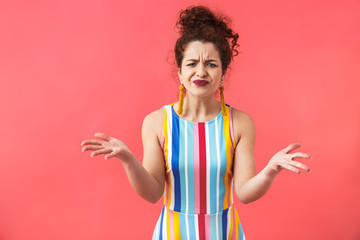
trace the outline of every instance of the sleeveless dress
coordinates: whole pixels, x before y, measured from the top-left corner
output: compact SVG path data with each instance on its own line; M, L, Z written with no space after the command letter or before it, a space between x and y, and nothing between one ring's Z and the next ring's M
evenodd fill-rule
M166 173L164 193L164 205L153 233L153 240L176 240L180 239L195 240L206 240L245 239L244 233L237 213L233 204L233 176L232 172L234 145L231 106L226 105L226 116L221 112L213 119L207 122L190 122L179 117L173 109L173 104L164 106L164 124L162 138L162 146L166 167Z

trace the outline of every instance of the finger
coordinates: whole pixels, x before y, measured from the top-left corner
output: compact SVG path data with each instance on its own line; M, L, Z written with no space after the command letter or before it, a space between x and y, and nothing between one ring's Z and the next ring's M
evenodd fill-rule
M81 145L81 146L90 144L101 145L102 145L102 142L98 140L86 140L82 142Z
M91 155L91 157L93 157L100 154L105 153L109 153L113 150L109 149L100 149L102 150L94 151Z
M288 153L292 151L297 148L301 147L301 144L299 143L293 143L291 144L286 148L282 151L286 152L284 153Z
M89 145L87 146L86 146L82 148L82 152L89 150L96 150L103 149L103 146L95 145Z
M292 155L292 159L303 158L311 159L312 158L309 154L298 152L291 154Z
M118 155L118 151L113 151L113 152L105 156L105 160L110 159L108 158L114 157L117 153Z
M302 163L295 161L291 161L287 164L289 164L298 168L300 168L308 172L309 172L311 171L309 167Z
M105 140L108 141L112 138L111 137L104 133L102 133L98 132L94 134L94 136Z
M295 167L292 166L288 164L280 164L281 167L290 171L294 172L298 174L301 174L301 171Z

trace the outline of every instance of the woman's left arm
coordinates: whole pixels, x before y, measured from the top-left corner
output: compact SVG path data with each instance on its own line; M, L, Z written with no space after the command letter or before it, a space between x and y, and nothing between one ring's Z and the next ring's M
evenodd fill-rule
M292 160L298 158L311 158L311 156L305 153L296 152L292 154L288 153L301 146L299 143L295 143L291 144L286 148L280 151L273 156L265 168L256 175L256 171L254 153L254 149L256 134L255 125L251 116L241 111L235 110L233 115L234 131L235 139L238 139L234 155L234 167L233 171L234 175L234 189L237 196L240 201L245 204L252 202L262 197L269 189L273 181L282 169L286 169L294 172L300 174L301 172L299 168L304 170L310 172L310 168L299 162Z

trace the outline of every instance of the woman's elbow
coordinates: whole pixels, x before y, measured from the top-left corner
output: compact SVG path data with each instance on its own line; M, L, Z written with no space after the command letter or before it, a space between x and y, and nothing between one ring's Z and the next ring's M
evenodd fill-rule
M155 198L145 199L150 203L155 204L162 198L160 197L159 198Z
M237 196L237 197L241 203L246 204L250 203L251 201L250 200L246 198L241 196Z
M248 204L252 202L251 200L245 199L239 199L241 203L246 204Z
M235 192L237 197L241 203L246 204L248 204L254 201L255 200L253 200L248 196L239 192L235 191L237 192Z
M158 194L152 194L147 196L143 196L141 197L150 203L155 204L162 198L163 192L162 192Z

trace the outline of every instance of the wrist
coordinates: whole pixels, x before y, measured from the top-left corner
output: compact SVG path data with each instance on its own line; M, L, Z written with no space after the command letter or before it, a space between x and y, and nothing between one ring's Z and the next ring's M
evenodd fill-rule
M270 166L268 165L263 169L262 173L263 172L265 178L269 181L273 181L275 178L279 173L279 169L277 170L276 170Z
M116 155L117 158L121 161L124 166L130 165L134 163L135 157L132 153L133 152L127 151L123 151L125 152L122 152Z

